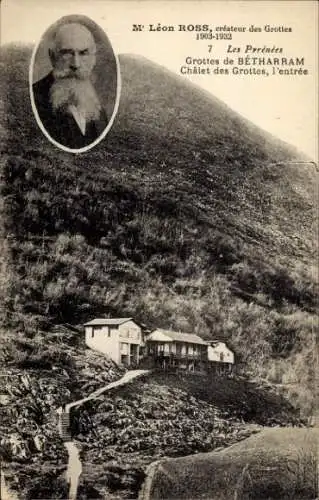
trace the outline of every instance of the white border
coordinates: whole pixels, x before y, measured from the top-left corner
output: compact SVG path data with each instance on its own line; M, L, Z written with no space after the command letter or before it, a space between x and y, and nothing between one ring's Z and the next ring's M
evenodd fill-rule
M93 20L84 15L78 14L80 15L74 14L74 16L80 16L89 19L89 21L95 24L105 35L110 44L116 63L116 75L117 79L116 86L116 93L115 102L112 115L106 127L100 136L90 144L80 149L74 149L64 146L53 139L46 130L39 116L35 103L33 91L33 68L37 51L43 39L43 35L33 50L29 66L29 92L32 110L38 126L42 132L50 142L65 152L74 153L74 154L87 152L94 147L101 141L102 141L110 130L112 126L118 111L121 94L122 85L120 67L118 55L114 51L113 46L108 36L102 27ZM59 21L59 19L48 26L43 33L44 34L48 31L50 27Z

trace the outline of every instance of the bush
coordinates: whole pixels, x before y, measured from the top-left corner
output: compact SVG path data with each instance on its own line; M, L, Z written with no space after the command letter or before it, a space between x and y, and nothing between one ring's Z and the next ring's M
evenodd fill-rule
M32 480L32 485L26 490L25 495L26 500L45 499L64 499L68 497L68 486L64 477L62 476L56 476L56 472L52 471L44 474L40 477L35 476Z

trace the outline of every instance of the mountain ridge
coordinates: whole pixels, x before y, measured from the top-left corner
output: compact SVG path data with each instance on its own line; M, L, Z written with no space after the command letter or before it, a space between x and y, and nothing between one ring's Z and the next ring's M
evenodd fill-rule
M222 107L224 111L231 111L232 115L235 116L253 130L258 131L260 135L264 135L266 138L271 139L277 142L277 144L290 149L292 154L307 162L314 162L314 160L293 145L277 137L273 134L267 131L261 127L254 124L252 121L245 117L239 112L233 110L230 105L229 105L221 99L216 97L212 92L210 92L199 85L189 81L189 80L174 73L162 64L156 63L141 55L130 53L124 53L119 55L119 59L125 63L137 61L144 67L152 68L160 70L171 78L175 78L180 84L189 88L195 90L208 100L212 104L217 104Z

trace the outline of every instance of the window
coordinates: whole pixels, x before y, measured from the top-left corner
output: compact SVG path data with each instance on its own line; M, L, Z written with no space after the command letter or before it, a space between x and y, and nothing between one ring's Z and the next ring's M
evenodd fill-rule
M94 327L86 327L85 330L86 338L90 338L89 337L93 338L94 336Z
M128 344L126 343L120 343L120 348L121 354L127 355L129 352Z
M224 353L220 353L220 361L223 362L224 360Z
M120 331L120 335L124 338L129 338L130 334L129 336L129 328L125 325L121 327Z

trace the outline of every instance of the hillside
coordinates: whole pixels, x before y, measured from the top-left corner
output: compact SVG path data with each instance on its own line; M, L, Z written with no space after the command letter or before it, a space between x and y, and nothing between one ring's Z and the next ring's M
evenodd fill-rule
M220 337L228 340L238 353L238 359L269 374L268 360L277 359L274 377L280 382L283 374L293 383L296 370L284 361L289 356L298 363L300 349L306 349L303 359L312 353L314 311L316 306L315 239L314 223L316 167L299 152L262 131L207 93L145 59L127 55L121 56L122 90L119 112L111 132L96 148L86 154L72 155L59 151L47 141L35 124L28 96L28 66L31 48L10 46L2 48L2 108L5 113L2 144L3 214L5 241L2 257L6 266L3 281L5 321L8 326L32 333L36 327L47 328L52 324L66 322L78 324L97 315L133 316L148 327L159 326L197 332L206 337Z
M10 46L1 48L1 174L2 178L1 277L5 364L45 382L55 363L68 368L55 379L68 387L72 396L95 385L87 372L81 375L76 358L86 365L88 353L81 344L82 328L73 332L71 346L66 347L68 331L95 316L131 316L148 328L159 327L198 333L205 338L225 339L235 351L239 370L278 384L303 415L312 415L315 401L314 361L316 353L314 329L317 294L316 282L315 193L317 174L315 165L301 153L254 126L211 95L145 59L128 55L121 56L122 92L118 116L110 133L96 148L85 154L71 155L58 150L46 140L34 121L28 93L28 68L32 47ZM194 389L186 384L173 388L168 381L162 390L168 404L176 389L181 400ZM223 406L222 398L214 403L195 391L194 411L202 404ZM287 403L280 399L272 416L275 420ZM94 452L95 440L88 435L88 458ZM54 406L64 403L55 380L53 390L58 396ZM36 495L25 478L25 498ZM109 363L99 357L89 363L95 376L94 364ZM295 411L290 406L282 420L288 422ZM91 419L98 421L104 411L97 408ZM145 391L153 397L157 381ZM238 399L231 413L242 408ZM42 497L47 495L40 476ZM246 411L245 421L255 421ZM230 394L234 397L236 385L234 381ZM46 480L50 484L52 462ZM58 483L63 498L65 485ZM55 326L69 324L66 334L63 327ZM116 367L110 379L119 374ZM159 428L158 441L164 436Z

